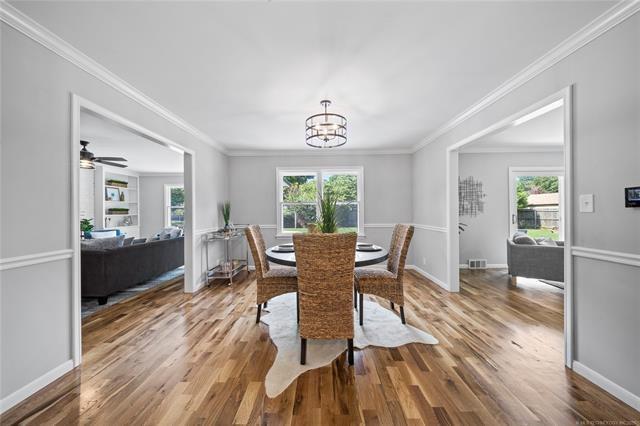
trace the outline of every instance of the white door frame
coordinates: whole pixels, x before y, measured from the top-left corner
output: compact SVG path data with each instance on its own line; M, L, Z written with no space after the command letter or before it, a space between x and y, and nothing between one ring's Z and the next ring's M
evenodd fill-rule
M79 166L81 111L88 112L107 119L128 130L151 141L184 154L185 217L185 269L184 292L194 292L196 287L195 276L195 190L195 151L181 145L139 125L88 100L72 93L71 98L71 134L70 141L71 163L71 243L73 252L72 257L72 292L71 296L72 320L71 328L72 336L72 353L74 368L81 364L82 356L81 333L81 307L80 252L79 203Z
M572 188L573 184L572 165L573 123L573 84L514 114L475 134L466 138L447 148L446 159L447 247L447 283L450 291L459 292L459 271L458 198L459 152L460 148L483 137L503 130L514 125L515 121L553 102L562 100L564 111L564 166L565 176L563 188L565 200L564 207L565 213L564 217L565 235L564 262L565 291L564 298L564 343L565 365L572 369L573 355L573 285L571 249L572 245Z
M516 186L515 181L518 176L557 176L559 179L559 210L560 217L558 234L563 236L564 242L564 213L565 215L564 206L564 167L538 166L518 166L516 167L509 167L508 185L509 213L509 235L511 235L517 230L517 220L517 207Z

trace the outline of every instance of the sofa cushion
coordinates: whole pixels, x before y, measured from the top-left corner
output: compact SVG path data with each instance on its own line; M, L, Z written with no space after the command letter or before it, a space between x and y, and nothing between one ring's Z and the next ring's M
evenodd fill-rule
M550 239L546 238L542 238L538 240L536 240L536 241L538 245L545 246L551 246L556 247L557 245L558 244L554 241Z
M516 235L513 240L515 244L530 245L535 245L537 244L535 240L531 237L525 234L520 234L522 235Z
M123 242L123 246L127 246L132 245L134 240L135 240L135 237L127 237L129 238L125 238Z
M117 248L123 246L125 235L121 235L116 237L106 238L89 239L81 242L81 249L98 250L104 250Z

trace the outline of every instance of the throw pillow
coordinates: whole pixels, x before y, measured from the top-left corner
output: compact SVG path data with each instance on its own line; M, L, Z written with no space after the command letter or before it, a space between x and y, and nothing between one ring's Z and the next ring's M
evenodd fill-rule
M117 231L115 230L101 230L97 231L92 231L91 234L91 238L94 239L109 238L116 237L117 235Z
M129 238L125 238L123 242L123 246L128 246L132 245L134 240L135 240L135 237L127 237Z
M535 245L537 244L535 240L531 237L527 235L519 235L514 237L514 242L515 244L528 245Z
M143 244L147 242L147 238L141 238L137 239L133 239L135 240L132 242L132 245Z
M170 232L170 237L171 239L179 237L181 234L182 230L178 228L173 228Z

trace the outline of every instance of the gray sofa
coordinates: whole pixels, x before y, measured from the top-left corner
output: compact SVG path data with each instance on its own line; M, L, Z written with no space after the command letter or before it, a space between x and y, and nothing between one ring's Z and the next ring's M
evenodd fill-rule
M517 238L525 234L520 234L516 233L511 239L507 239L507 254L508 272L511 276L513 281L518 276L537 279L564 282L564 243L561 241L556 242L546 241L541 244L527 236L527 238Z

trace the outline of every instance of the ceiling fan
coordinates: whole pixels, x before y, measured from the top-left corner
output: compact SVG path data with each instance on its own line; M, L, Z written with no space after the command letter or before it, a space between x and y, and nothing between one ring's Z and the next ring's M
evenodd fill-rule
M80 152L80 167L86 169L95 169L95 162L103 164L122 168L126 168L127 165L116 163L115 161L119 162L128 161L124 158L120 157L95 157L92 152L88 151L87 146L90 142L82 140L81 139L80 143L83 147Z

